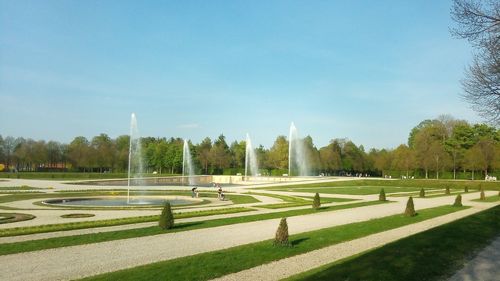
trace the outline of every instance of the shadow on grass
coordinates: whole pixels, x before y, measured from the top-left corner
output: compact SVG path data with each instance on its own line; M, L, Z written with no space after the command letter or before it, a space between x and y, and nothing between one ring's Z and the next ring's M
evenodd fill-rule
M294 246L296 246L303 242L304 242L310 239L309 237L303 237L305 238L296 239L292 241L291 240L291 245Z

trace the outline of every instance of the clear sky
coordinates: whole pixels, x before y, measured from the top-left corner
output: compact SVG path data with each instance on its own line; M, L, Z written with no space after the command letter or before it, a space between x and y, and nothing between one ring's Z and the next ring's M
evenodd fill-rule
M113 137L128 133L131 112L136 112L141 135L157 137L183 137L197 142L206 136L214 138L223 133L229 141L244 140L247 131L255 143L270 147L277 135L287 135L290 122L294 121L302 136L311 135L317 146L325 146L331 139L347 137L366 148L390 148L406 142L409 131L422 120L446 114L473 122L481 121L459 95L461 91L459 82L470 59L472 50L465 41L452 38L449 32L451 1L438 0L414 1L179 1L48 1L0 0L0 134L68 142L78 135L90 137L103 132Z

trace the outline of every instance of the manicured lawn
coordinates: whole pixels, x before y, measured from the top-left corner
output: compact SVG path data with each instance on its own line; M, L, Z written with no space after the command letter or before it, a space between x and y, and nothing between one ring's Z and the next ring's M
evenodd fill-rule
M10 173L0 173L0 178L25 179L30 179L53 180L71 180L94 179L108 179L127 178L127 173L99 173L59 172L28 172ZM170 174L158 174L154 175L152 174L148 174L143 176L152 177L161 177L174 176Z
M480 198L476 199L472 200L472 201L481 202L495 202L500 201L500 196L496 195L492 196L489 196L485 198L487 199L483 200L478 199ZM479 193L478 196L479 198Z
M278 247L272 246L272 240L249 244L227 249L190 256L172 260L164 261L87 278L83 280L207 280L254 267L262 264L311 251L317 249L383 231L426 220L435 217L464 209L445 206L420 211L418 216L412 217L406 217L402 215L397 215L356 223L344 225L290 236L293 247Z
M172 229L167 231L163 230L156 226L127 230L80 235L21 242L4 244L0 244L0 255L54 248L115 240L154 235L170 232L177 232L205 228L221 226L256 221L311 214L311 213L331 211L379 204L383 204L386 202L375 201L370 202L362 202L344 205L325 207L318 210L313 210L312 208L274 213L244 216L187 223L182 223L178 224ZM19 234L10 234L4 236L21 235ZM0 229L0 237L3 232Z
M55 224L27 227L23 227L0 229L0 237L22 235L59 231L63 231L79 229L111 226L158 221L159 219L159 215L154 215L152 216L145 216L125 218L104 220L75 222L69 223ZM212 210L195 211L182 213L174 213L174 217L178 219L183 218L200 217L205 216L236 213L251 211L254 209L239 207L234 207L236 208L231 208Z
M419 191L421 188L402 187L384 186L340 186L338 187L320 187L298 188L289 188L289 187L277 189L278 188L273 188L273 190L288 191L299 192L320 193L334 194L357 195L367 195L378 194L383 187L386 193L403 192L412 192Z
M306 184L291 185L284 187L276 187L260 188L262 189L277 190L286 189L305 188L328 187L338 187L361 186L396 187L405 187L418 188L419 191L422 188L443 189L447 186L453 189L464 189L465 186L468 186L470 190L477 190L481 186L486 190L500 190L500 182L486 182L481 180L469 181L439 180L431 179L427 180L423 179L407 180L364 180L342 181L318 183Z
M14 190L18 191L31 190L35 190L48 189L46 188L42 188L32 187L24 185L23 186L19 186L5 187L0 187L0 190Z
M454 273L459 270L470 255L488 245L490 241L500 235L500 206L491 209L398 241L392 243L357 257L331 265L325 266L289 279L290 280L367 280L383 280L387 281L394 280L404 280L409 281L426 280L430 281L445 280Z

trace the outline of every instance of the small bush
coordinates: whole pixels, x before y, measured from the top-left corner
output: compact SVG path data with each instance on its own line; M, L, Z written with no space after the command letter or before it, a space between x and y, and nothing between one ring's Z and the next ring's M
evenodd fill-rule
M448 186L446 186L445 193L447 195L451 194L450 193L450 187Z
M160 228L161 228L165 230L170 229L174 227L174 217L172 211L171 206L169 202L165 202L165 203L164 207L160 216L159 223Z
M409 216L412 217L416 215L415 209L414 206L413 198L410 196L408 200L407 205L405 211L405 216Z
M291 245L288 238L289 238L287 222L286 218L282 218L281 220L275 236L275 239L273 243L276 246L289 246Z
M486 200L485 194L483 189L481 189L480 196L480 200Z
M469 187L466 185L465 184L464 191L464 192L468 193L469 191Z
M313 204L312 205L313 209L317 209L316 210L320 208L320 206L321 206L319 193L316 193L313 200Z
M462 204L462 198L460 194L458 194L455 199L455 201L453 205L455 207L460 207L464 206Z
M425 192L424 188L421 188L420 192L419 197L424 198L425 196Z
M379 195L379 201L386 201L386 195L384 189L382 188Z

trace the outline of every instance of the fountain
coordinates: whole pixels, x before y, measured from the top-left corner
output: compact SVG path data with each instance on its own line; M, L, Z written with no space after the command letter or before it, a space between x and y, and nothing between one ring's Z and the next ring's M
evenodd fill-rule
M129 146L128 167L127 190L127 203L130 203L130 193L131 179L142 176L143 170L142 156L140 138L139 132L138 130L137 121L135 113L131 113L130 134ZM139 180L134 180L137 182Z
M305 149L303 140L299 137L297 129L292 121L290 126L289 137L289 176L292 176L292 172L296 172L296 175L301 176L307 176L309 172L308 166L308 162L305 153Z
M255 151L252 146L251 140L249 135L247 132L246 138L246 142L245 161L245 180L249 179L246 177L251 176L258 176L258 165L256 156Z
M188 185L192 186L196 184L194 175L195 176L193 164L188 141L184 138L183 155L182 178L183 183L186 176L187 176L188 180Z

